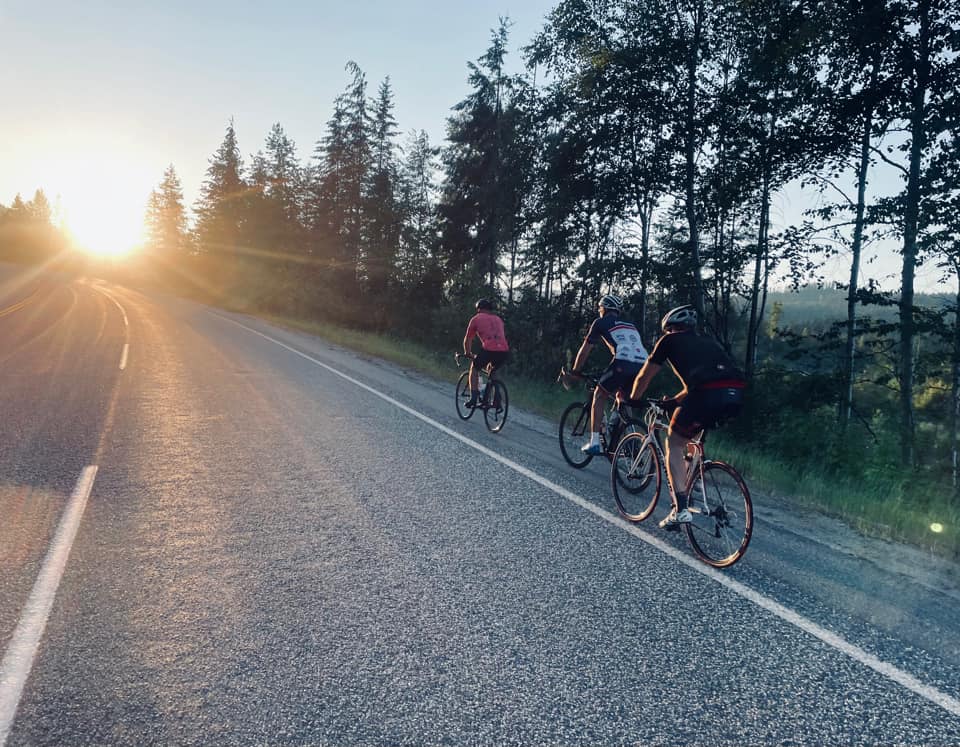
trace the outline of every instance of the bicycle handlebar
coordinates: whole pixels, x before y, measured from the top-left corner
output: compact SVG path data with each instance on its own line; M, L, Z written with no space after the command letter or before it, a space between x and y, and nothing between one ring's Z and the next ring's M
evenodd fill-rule
M599 374L586 373L581 371L576 373L568 370L564 365L561 369L556 381L562 383L564 377L568 377L584 381L586 385L593 387L597 386L599 382Z
M466 358L472 360L477 357L473 354L467 354L458 352L454 352L454 356L457 367L460 368L461 364L461 359Z

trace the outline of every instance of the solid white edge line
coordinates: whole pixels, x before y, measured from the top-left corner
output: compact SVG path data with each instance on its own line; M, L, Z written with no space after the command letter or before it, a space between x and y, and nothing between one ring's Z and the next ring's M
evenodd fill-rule
M123 306L109 293L102 288L96 287L96 290L100 292L115 304L120 311L122 316L125 327L129 328L129 323L127 315L125 310Z
M955 716L960 717L960 700L924 683L914 676L881 659L774 600L685 554L646 532L523 466L462 435L427 416L307 354L262 332L221 314L214 314L303 358L393 405L424 422L506 466L613 525L628 532L694 571L715 581L741 597L820 640L820 641L942 708Z
M122 316L125 329L125 335L129 340L129 322L127 314L124 308L112 295L102 288L95 286L91 286L100 293L111 301L119 310ZM124 345L119 366L119 370L125 370L127 363L129 348L129 344L127 341Z
M30 672L77 532L97 473L97 466L92 465L84 468L69 500L34 585L0 665L0 747L4 746L10 733L22 693Z

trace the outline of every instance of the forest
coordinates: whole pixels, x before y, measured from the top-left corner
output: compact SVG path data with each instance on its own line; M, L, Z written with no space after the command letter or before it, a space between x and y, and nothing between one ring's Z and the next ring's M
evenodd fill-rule
M174 164L163 174L146 207L147 240L139 263L124 270L128 280L254 313L335 324L448 351L458 344L477 297L493 297L505 319L513 353L507 376L551 380L581 339L602 292L620 293L649 346L656 340L660 315L682 302L695 304L704 329L736 356L750 380L749 408L729 430L731 437L804 473L806 468L853 483L884 484L885 494L902 503L948 501L960 507L960 230L960 4L946 0L565 0L554 7L534 39L514 41L504 18L467 68L463 98L452 105L443 143L431 143L423 130L400 135L389 77L372 86L357 61L346 64L346 84L306 160L278 122L253 155L243 156L236 122L227 120L221 145L211 154L198 200L188 209ZM46 219L20 200L0 213L0 257L24 254L21 229ZM883 287L863 271L877 247L894 247L900 269L896 288ZM772 215L784 190L799 190L811 197L800 218L785 226ZM918 268L933 269L942 292L924 296L915 288ZM891 173L896 186L885 192L870 187ZM827 276L826 264L844 267L842 281Z

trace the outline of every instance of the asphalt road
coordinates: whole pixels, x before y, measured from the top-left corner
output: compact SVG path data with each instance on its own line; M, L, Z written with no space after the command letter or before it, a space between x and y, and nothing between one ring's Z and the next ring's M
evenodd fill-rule
M0 645L0 745L151 744L496 744L960 744L960 595L950 568L904 548L863 540L841 526L756 495L757 526L746 558L732 570L716 573L697 563L682 540L645 525L635 530L618 520L601 463L576 473L560 457L553 423L514 410L502 434L488 434L480 422L456 419L452 381L438 382L245 317L89 280L15 273L0 274Z

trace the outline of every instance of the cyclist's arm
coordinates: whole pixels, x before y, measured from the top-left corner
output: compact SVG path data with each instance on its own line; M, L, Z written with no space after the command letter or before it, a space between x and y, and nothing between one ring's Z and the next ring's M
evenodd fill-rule
M470 320L468 324L463 341L463 348L465 356L470 356L472 352L472 340L477 331L475 317Z
M652 380L661 369L661 365L654 362L652 359L648 358L635 379L630 397L633 401L642 398Z
M594 345L586 340L584 340L575 358L571 371L572 373L579 374L586 362Z

